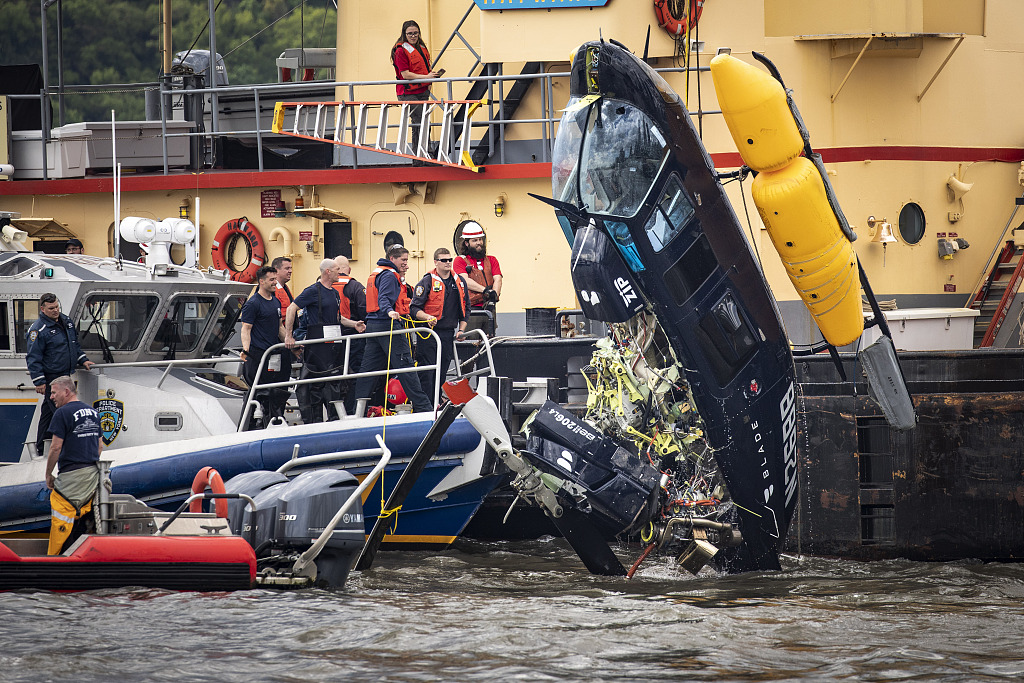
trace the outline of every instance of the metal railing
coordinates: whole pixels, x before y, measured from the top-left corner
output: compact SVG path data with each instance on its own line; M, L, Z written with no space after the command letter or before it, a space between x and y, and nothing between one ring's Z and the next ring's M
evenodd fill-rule
M287 140L287 137L273 134L270 114L264 117L261 107L272 111L267 102L300 100L311 88L335 90L335 96L344 94L343 100L351 102L379 100L381 86L393 86L406 82L399 80L349 81L308 81L296 83L262 84L239 86L214 86L202 88L173 88L169 76L156 83L120 84L117 88L128 93L159 88L160 114L163 174L171 174L168 143L179 137L197 141L199 150L215 149L215 140L226 138L255 139L258 171L265 171L264 146L268 139ZM569 72L505 75L499 71L496 75L449 77L422 81L442 90L442 96L431 95L432 99L446 101L463 97L477 81L487 83L486 116L481 115L470 124L473 131L496 130L498 135L480 136L475 144L487 139L487 156L494 164L508 163L505 144L507 127L512 126L538 126L537 136L518 136L521 140L534 142L539 155L533 161L550 162L556 128L564 102L554 102L554 82L568 79ZM533 118L503 118L500 114L504 107L507 87L510 82L527 81L539 83L541 98L540 116ZM220 120L227 113L219 111L218 98L239 94L253 101L255 125L252 129L226 131L221 129ZM213 105L212 111L204 111L204 121L193 121L205 129L186 132L168 132L167 122L175 120L172 99L201 98L205 104L207 96ZM41 119L44 123L40 137L43 179L48 179L46 160L47 145L51 140L47 102L58 93L56 88L42 88L38 94L7 96L14 99L34 99L40 102ZM110 86L64 85L61 92L65 95L72 91L82 94L92 91L108 93ZM660 73L709 72L709 66L655 69ZM720 110L693 111L694 116L721 114ZM361 164L357 153L345 167L359 168ZM203 158L191 160L193 165L210 166L214 163ZM113 126L114 122L104 122L103 126ZM438 122L430 122L431 127L440 126ZM370 88L378 89L373 93L365 93ZM22 138L30 142L38 138Z
M247 394L237 429L240 433L248 428L252 413L259 404L256 395L258 391L280 388L292 389L301 385L356 380L365 377L397 376L410 373L433 372L435 380L432 395L432 404L436 409L440 396L440 388L446 378L439 373L441 353L441 340L432 329L415 327L406 329L352 334L333 339L320 339L297 341L293 346L300 347L340 343L345 345L339 373L314 377L293 379L277 382L260 382L269 357L284 350L287 354L292 351L282 342L269 347L261 357L259 367ZM427 331L434 340L436 356L434 364L397 368L387 367L381 370L363 372L350 370L351 345L355 340L404 335L410 336ZM461 378L486 374L495 376L493 359L488 338L482 330L469 330L465 336L478 336L481 341L483 354L487 357L487 365L483 368L464 373L457 355L455 359L457 376ZM473 356L474 361L480 354Z

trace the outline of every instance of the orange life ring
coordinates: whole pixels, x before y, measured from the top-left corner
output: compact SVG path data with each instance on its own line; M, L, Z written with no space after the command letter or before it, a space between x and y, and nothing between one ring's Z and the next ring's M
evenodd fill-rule
M700 18L705 0L658 0L654 0L654 6L659 25L673 36L681 36L694 28ZM688 10L679 17L675 17L669 6L671 4L684 3L688 6Z
M254 282L258 271L266 262L266 254L264 241L258 229L244 217L228 221L222 225L215 236L212 245L212 258L214 267L221 270L226 269L231 271L230 279L241 282ZM249 264L244 270L237 270L227 262L226 250L236 237L245 240L249 254Z
M212 467L206 466L198 472L192 484L191 493L196 494L203 493L208 485L213 493L222 494L226 492L223 481L217 470ZM218 517L225 519L228 515L228 499L215 499L215 509ZM189 511L193 513L203 512L203 499L196 499L191 501Z

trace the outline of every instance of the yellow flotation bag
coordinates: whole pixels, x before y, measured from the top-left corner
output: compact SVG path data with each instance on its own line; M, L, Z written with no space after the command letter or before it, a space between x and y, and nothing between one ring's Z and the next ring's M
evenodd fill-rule
M802 156L804 141L781 83L770 75L729 55L718 55L711 62L711 70L723 115L745 164L759 173L752 183L751 192L761 218L794 286L812 315L826 340L836 347L854 342L861 336L864 326L857 258L850 241L844 233L829 201L822 175L810 160Z
M760 173L752 183L751 192L761 218L793 284L827 340L836 347L855 342L862 335L864 322L862 312L857 258L852 245L843 233L827 199L822 178L811 161L801 156L780 171Z
M710 63L711 71L720 106L734 142L746 165L757 172L780 170L803 152L804 143L798 127L789 108L783 86L768 74L729 55L715 56Z
M92 512L92 498L84 503L81 508L77 507L58 491L54 489L50 493L51 515L51 524L48 547L48 555L55 555L60 554L73 531L76 522L84 516Z

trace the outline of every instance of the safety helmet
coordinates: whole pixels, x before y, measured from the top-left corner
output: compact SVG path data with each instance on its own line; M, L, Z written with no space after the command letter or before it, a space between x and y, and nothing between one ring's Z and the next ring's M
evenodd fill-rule
M461 235L463 239L485 238L484 232L480 224L474 221L467 221L463 226Z
M480 238L486 240L486 236L481 225L477 221L470 219L465 219L459 223L456 227L453 238L453 246L457 255L465 256L468 252L468 246L467 241L471 239Z
M394 405L402 404L407 402L407 396L398 378L394 377L388 381L386 394L388 402Z

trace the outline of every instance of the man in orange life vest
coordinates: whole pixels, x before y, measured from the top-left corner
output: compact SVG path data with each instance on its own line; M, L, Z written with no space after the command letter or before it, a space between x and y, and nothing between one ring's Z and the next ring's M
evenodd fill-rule
M461 224L461 255L455 258L453 268L455 273L466 276L470 303L474 311L489 311L492 316L486 325L478 324L471 315L469 329L483 328L493 336L496 327L495 306L500 297L503 279L498 261L495 257L486 253L486 238L480 223L468 219ZM484 317L479 315L478 320Z
M334 258L341 270L341 274L332 287L340 294L340 315L351 320L366 321L366 298L365 287L357 280L351 276L351 267L347 257L340 255ZM349 372L358 372L361 366L366 340L361 338L350 341L349 360ZM344 401L344 405L348 415L353 415L355 407L355 394L352 380L348 380ZM355 330L351 328L343 328L343 335L355 334Z
M281 306L281 317L284 321L289 304L295 299L287 285L291 278L292 272L292 262L291 258L284 256L274 258L270 265L277 271L277 282L275 294Z
M379 259L376 268L369 276L366 291L367 316L366 332L383 332L402 329L401 317L410 315L410 299L400 277L408 270L409 250L400 245L392 245L388 251L388 258ZM384 335L367 339L360 372L413 367L408 335ZM398 378L406 394L411 401L415 412L428 412L434 408L422 389L417 373L398 373ZM377 378L370 376L357 379L355 394L357 399L369 397Z
M426 321L439 337L441 345L440 376L443 381L447 375L448 369L455 356L454 340L461 337L467 325L469 308L468 289L465 278L452 272L452 257L448 249L442 247L434 251L435 269L424 276L416 286L410 309L414 319ZM418 339L416 353L417 364L421 366L433 364L437 359L437 348L432 336ZM432 395L435 385L434 371L423 371L420 375L423 386L428 395Z

